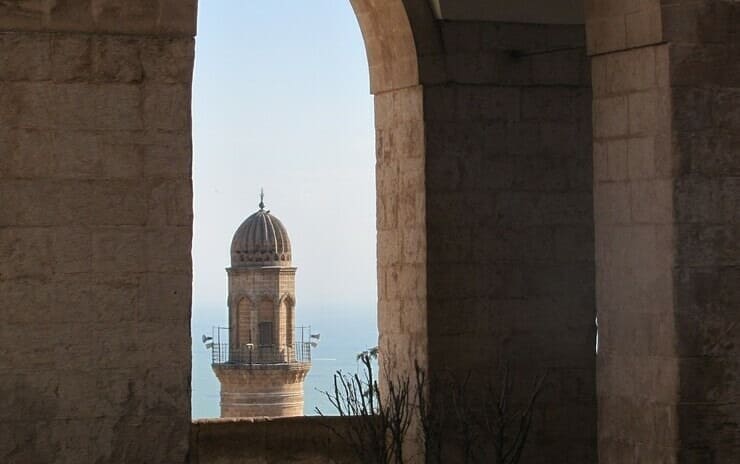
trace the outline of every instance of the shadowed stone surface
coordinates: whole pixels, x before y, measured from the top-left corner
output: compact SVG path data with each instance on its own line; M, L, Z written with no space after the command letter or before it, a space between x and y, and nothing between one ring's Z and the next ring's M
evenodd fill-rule
M493 371L500 360L510 359L523 382L547 368L551 373L537 413L527 462L594 462L611 463L735 463L740 452L738 393L738 169L739 7L734 1L585 0L585 32L581 26L521 24L545 12L530 12L507 23L472 21L473 0L455 4L457 21L444 17L444 1L435 12L427 0L352 0L366 42L376 113L379 326L383 366L406 373L415 359L433 372ZM0 333L6 341L23 336L23 349L0 350L0 437L2 462L183 462L188 449L191 198L190 88L195 20L195 1L21 0L1 2L0 9ZM593 357L594 309L599 321L599 355Z
M197 420L192 426L190 435L191 443L190 464L272 464L287 463L314 464L354 464L359 462L349 444L337 437L336 432L346 434L350 426L346 418L334 417L323 418L317 417L296 417L292 418L268 419L264 418L242 419Z
M194 3L178 2L26 1L1 3L0 12L0 335L18 346L0 351L0 460L5 463L183 462L187 453L190 412L191 185L190 88L193 59Z

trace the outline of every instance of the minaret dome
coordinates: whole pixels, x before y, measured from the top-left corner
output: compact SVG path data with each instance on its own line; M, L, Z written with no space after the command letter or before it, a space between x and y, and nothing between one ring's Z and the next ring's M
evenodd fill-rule
M287 230L280 220L264 208L262 196L258 211L246 218L236 231L231 244L231 267L240 267L291 266L291 246Z

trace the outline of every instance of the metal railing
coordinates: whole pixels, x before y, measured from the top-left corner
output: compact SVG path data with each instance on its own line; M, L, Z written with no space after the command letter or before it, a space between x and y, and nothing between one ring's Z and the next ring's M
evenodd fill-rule
M211 348L212 354L212 364L274 364L297 363L311 363L311 346L310 342L299 342L292 345L276 345L258 346L250 344L233 346L227 343L213 343Z

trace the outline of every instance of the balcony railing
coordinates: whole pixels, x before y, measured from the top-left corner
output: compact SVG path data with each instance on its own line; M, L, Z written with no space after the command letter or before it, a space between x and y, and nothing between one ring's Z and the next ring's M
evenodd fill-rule
M211 348L212 354L212 364L276 364L299 363L311 363L311 342L299 342L291 345L274 345L260 346L249 344L233 346L227 343L214 343Z

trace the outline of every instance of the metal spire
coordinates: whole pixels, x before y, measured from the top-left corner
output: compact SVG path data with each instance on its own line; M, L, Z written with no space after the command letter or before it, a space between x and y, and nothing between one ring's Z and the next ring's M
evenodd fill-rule
M264 192L262 188L261 187L260 194L260 201L259 206L260 210L264 210Z

